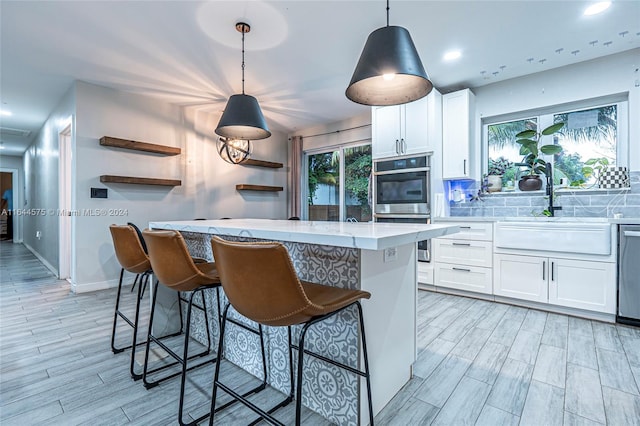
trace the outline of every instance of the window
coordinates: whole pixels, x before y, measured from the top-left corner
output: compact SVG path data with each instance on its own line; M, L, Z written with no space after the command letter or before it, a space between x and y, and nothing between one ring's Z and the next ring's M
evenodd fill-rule
M329 151L307 153L305 157L306 161L306 193L307 197L306 210L303 214L308 220L329 221L351 221L366 222L371 220L372 216L370 201L370 182L372 158L370 144L365 145L347 146Z
M565 126L559 134L558 142L563 148L562 152L554 156L554 168L568 178L569 183L583 183L589 185L596 184L598 171L592 166L617 166L617 104L602 107L557 114L553 116L554 123L564 122ZM590 167L585 168L585 162L588 162Z
M503 173L497 173L502 175L502 186L505 188L512 188L517 179L516 173L518 169L514 164L522 160L522 156L519 152L520 146L515 142L516 138L515 135L524 130L537 130L537 118L536 117L488 125L488 157L487 170L491 173L492 166L502 163L507 165ZM509 161L507 163L503 160Z
M519 178L520 168L512 164L522 161L523 156L519 152L520 146L515 141L515 135L524 130L540 130L560 121L566 124L556 135L541 137L540 144L558 144L563 148L562 152L551 156L545 156L545 160L552 163L554 168L554 180L557 184L561 178L565 178L568 185L578 188L592 188L596 185L599 171L612 166L626 166L628 149L626 129L626 121L627 101L609 101L605 102L587 101L577 104L572 108L565 105L547 108L536 113L523 114L519 117L511 115L509 120L484 120L484 133L486 142L484 172L500 169L500 165L507 166L502 176L503 188L511 189Z

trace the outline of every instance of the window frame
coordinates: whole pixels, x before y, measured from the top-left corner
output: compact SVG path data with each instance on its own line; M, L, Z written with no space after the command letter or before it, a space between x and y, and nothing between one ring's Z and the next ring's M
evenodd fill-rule
M341 223L346 221L346 210L345 178L346 180L345 171L344 153L345 149L361 146L372 145L372 139L367 139L336 145L316 148L303 151L303 162L302 160L303 169L301 175L301 200L305 200L301 208L302 219L308 220L308 186L309 156L314 155L339 151L339 183L340 187L339 196L339 218Z
M598 108L616 104L617 111L616 166L629 168L629 130L628 111L629 105L627 93L598 98L583 100L575 102L554 105L541 108L499 115L491 117L482 118L481 122L482 126L481 165L482 175L488 174L489 146L488 127L492 125L533 118L537 119L538 129L544 129L553 124L554 115ZM553 163L553 155L543 155L544 160Z

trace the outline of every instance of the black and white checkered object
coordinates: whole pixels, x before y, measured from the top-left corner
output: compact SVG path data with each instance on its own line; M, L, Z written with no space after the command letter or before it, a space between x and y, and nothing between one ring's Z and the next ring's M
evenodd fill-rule
M630 181L628 172L626 167L615 167L604 171L599 180L599 187L604 189L625 188L630 187Z

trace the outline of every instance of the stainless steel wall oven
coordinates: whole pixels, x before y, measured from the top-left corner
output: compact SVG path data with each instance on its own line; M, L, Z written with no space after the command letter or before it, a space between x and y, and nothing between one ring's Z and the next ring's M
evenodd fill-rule
M375 201L374 217L376 222L417 223L426 224L430 223L430 175L429 156L422 155L412 157L384 160L378 160L374 162L374 191ZM418 260L425 262L430 262L430 240L425 240L418 243Z
M429 195L430 175L429 158L425 156L420 156L400 159L374 161L375 213L382 214L415 214L430 215L430 199Z

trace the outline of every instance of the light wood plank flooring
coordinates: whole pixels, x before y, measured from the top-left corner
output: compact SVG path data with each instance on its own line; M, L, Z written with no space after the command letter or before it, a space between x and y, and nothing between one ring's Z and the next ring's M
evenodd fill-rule
M418 334L419 357L414 369L415 376L376 418L378 425L576 425L581 424L640 425L640 329L597 322L478 300L419 291ZM66 282L56 280L42 264L21 245L2 242L0 248L0 423L7 425L133 424L150 425L176 424L179 379L170 380L151 390L145 390L140 382L133 382L128 375L128 352L112 355L109 344L115 297L115 289L73 296ZM188 385L187 412L196 417L208 409L213 366L208 366L191 373ZM241 425L254 420L252 413L239 405L218 414L216 424ZM223 361L223 376L243 389L254 385L258 380ZM269 388L255 397L256 403L268 406L283 395ZM312 413L305 411L304 424L319 425L327 423ZM293 408L292 404L277 414L282 421L292 424ZM118 344L127 344L129 339L124 326ZM128 292L125 297L131 306L133 299Z

